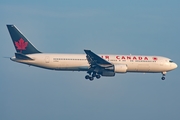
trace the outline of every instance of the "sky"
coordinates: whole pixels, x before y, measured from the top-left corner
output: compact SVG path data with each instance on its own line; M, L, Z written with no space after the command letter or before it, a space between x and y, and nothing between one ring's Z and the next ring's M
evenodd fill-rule
M180 93L179 68L173 71L167 73L165 82L161 80L161 74L144 73L136 73L118 74L114 77L103 77L99 80L90 81L84 79L86 72L66 72L52 71L25 65L13 62L6 58L14 56L15 50L5 24L15 24L29 40L42 52L57 53L77 53L84 54L84 49L89 49L98 54L127 54L150 55L158 55L170 58L180 66L179 43L180 45L180 13L180 1L178 0L125 0L93 0L89 1L79 0L53 0L49 1L35 0L28 1L18 0L14 1L1 0L0 3L0 94L0 120L41 120L57 120L61 119L66 120L90 120L94 119L105 120L133 120L167 120L171 119L176 120L180 120Z

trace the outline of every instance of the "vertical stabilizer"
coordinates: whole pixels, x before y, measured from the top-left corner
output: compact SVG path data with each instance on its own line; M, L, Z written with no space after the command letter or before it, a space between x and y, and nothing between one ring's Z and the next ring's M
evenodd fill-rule
M30 44L30 40L29 42L22 33L17 29L15 25L7 25L8 30L12 39L14 45L17 52L18 53L26 54L41 53L41 52L36 49L32 44L31 42Z

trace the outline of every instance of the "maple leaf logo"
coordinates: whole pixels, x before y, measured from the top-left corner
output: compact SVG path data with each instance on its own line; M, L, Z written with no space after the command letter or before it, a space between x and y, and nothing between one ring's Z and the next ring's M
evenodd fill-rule
M16 45L18 51L19 49L22 53L22 50L25 50L28 44L28 42L25 42L22 38L17 42L15 42L15 47Z

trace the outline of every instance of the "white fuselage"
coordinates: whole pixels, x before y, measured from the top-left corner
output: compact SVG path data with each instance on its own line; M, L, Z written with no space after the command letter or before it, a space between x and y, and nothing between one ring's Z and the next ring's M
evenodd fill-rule
M90 66L86 58L86 54L53 54L39 53L37 54L32 54L26 55L29 57L33 59L34 60L21 60L14 57L11 58L12 61L14 61L30 65L43 68L54 70L71 71L87 71L90 67ZM170 71L176 68L178 66L168 58L159 56L151 56L131 55L98 55L100 56L107 61L115 65L121 64L123 65L127 65L127 72L144 72L144 73L148 72L157 73Z

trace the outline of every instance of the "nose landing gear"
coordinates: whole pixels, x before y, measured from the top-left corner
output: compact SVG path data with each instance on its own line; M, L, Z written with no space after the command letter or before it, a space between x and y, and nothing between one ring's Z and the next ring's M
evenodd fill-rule
M160 79L165 80L165 77L164 76Z
M164 80L165 80L165 78L166 72L162 72L162 76L163 75L161 79Z

